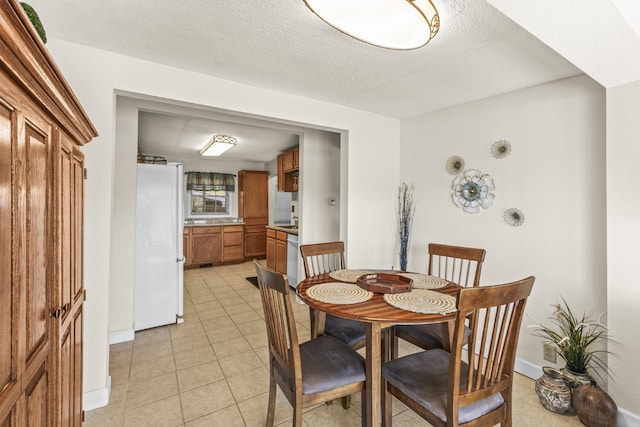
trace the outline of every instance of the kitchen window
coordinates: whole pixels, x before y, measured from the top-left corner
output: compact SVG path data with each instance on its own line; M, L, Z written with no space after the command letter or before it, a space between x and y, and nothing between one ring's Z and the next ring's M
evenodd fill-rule
M187 172L187 189L189 197L190 215L196 216L205 215L230 215L231 195L235 190L235 176L232 174L228 174L204 172Z

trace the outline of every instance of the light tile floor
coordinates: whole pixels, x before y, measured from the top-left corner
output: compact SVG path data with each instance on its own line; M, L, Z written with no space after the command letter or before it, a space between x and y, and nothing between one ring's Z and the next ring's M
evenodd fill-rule
M109 405L86 413L85 426L186 426L260 427L265 425L267 409L268 371L267 341L259 292L244 277L255 276L254 264L247 263L185 271L185 292L184 323L156 328L136 333L135 341L112 345L110 352L110 370L112 388ZM576 416L553 414L542 408L534 391L534 381L517 374L514 387L514 426L581 426ZM354 395L350 410L344 411L338 401L331 405L322 404L305 410L303 418L306 427L345 426L361 426L360 395ZM395 401L393 425L397 427L430 426L411 411ZM294 303L298 334L303 341L309 338L308 307ZM292 408L281 393L277 401L275 424L284 426L292 423ZM401 355L418 350L401 340Z

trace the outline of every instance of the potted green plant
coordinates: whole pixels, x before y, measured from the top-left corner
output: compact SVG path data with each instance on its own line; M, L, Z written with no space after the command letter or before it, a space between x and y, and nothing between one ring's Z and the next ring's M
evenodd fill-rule
M555 314L551 319L553 326L545 326L538 322L529 326L536 330L535 334L554 346L558 355L564 360L566 365L564 371L565 380L572 389L584 384L590 384L591 378L588 372L592 372L604 381L601 372L611 376L607 363L599 356L610 352L598 345L603 341L610 341L606 326L601 323L599 318L595 321L584 313L580 318L576 316L562 297L562 304L555 304Z

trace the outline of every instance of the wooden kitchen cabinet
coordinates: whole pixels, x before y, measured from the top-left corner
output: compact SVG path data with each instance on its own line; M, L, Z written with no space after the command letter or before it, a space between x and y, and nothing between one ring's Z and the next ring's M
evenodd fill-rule
M195 265L210 264L221 261L221 226L199 226L197 227L191 227L191 238L192 264Z
M243 218L244 225L244 259L264 258L266 254L266 231L265 227L268 223L268 171L260 171L240 170L238 174L239 197L238 202L238 215Z
M267 229L267 256L266 258L267 268L274 270L282 274L287 274L287 247L288 233L274 230L272 229Z
M276 231L272 229L266 229L266 262L267 268L272 269L270 270L275 270L276 266Z
M276 246L275 250L276 254L275 267L276 265L276 271L282 274L287 274L287 242L288 234L284 232L276 231Z
M212 226L192 226L184 228L183 239L183 250L185 258L185 268L197 268L203 265L209 265L217 263L240 262L244 260L244 229L243 225L214 225Z
M289 192L298 192L299 161L299 148L297 147L293 149L278 155L277 161L278 175L278 191Z
M290 172L298 171L299 169L298 161L299 153L299 148L296 148L283 153L283 161L282 165L285 173Z
M83 305L85 297L83 282L84 157L80 148L98 134L36 33L18 1L6 0L0 3L0 146L0 296L4 309L0 311L0 426L80 426L82 422Z
M184 266L186 269L192 265L192 248L191 227L184 227L183 232L183 255L185 259Z
M236 225L232 226L222 226L222 246L223 244L222 259L223 262L238 261L242 261L244 258L243 244L244 240L244 225Z

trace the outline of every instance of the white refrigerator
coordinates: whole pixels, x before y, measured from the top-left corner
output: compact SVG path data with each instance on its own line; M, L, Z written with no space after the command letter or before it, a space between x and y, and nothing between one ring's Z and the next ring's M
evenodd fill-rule
M183 310L183 228L184 224L183 203L183 164L170 163L166 165L144 164L137 164L135 240L134 328L136 331L169 324L182 322Z

